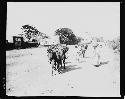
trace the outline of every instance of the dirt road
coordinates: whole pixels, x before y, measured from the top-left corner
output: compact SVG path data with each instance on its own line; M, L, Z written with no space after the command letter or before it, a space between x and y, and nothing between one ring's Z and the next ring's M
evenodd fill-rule
M62 96L97 96L95 97L102 96L110 96L116 96L114 97L120 96L120 74L119 70L120 60L118 55L116 55L111 51L109 51L111 57L110 58L110 62L99 67L96 67L91 64L91 59L84 59L83 58L81 62L76 61L75 56L75 54L73 54L73 49L71 49L68 53L68 55L70 55L66 61L66 70L63 70L61 74L56 75L52 77L51 74L51 66L48 62L48 59L45 46L40 48L24 49L19 50L7 51L6 54L6 94L10 96L44 96L48 95L52 96L56 95L57 96L61 95Z

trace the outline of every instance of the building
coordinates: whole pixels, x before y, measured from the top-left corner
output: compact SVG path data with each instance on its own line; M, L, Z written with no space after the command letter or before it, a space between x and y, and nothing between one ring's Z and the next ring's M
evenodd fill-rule
M21 48L23 46L24 42L23 37L19 36L13 36L13 41L15 48Z

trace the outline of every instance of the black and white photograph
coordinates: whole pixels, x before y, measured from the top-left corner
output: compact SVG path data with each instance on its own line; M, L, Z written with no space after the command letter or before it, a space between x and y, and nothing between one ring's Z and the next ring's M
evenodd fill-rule
M70 96L93 97L120 97L120 33L120 2L7 2L7 8L6 31L6 95L9 96Z

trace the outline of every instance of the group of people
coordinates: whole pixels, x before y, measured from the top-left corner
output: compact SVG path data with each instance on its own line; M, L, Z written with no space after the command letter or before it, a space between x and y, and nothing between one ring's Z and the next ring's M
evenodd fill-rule
M101 62L103 50L102 49L104 48L104 44L95 42L93 42L89 44L84 44L76 45L75 47L76 51L76 55L78 58L77 59L79 62L81 56L81 59L85 58L90 59L91 59L91 63L96 66L97 66L97 67L101 65Z

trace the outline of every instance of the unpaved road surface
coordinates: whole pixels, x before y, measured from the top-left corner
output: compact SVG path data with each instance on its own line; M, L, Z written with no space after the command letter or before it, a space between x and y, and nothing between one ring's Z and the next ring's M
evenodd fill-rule
M92 59L90 58L81 58L78 62L76 59L76 55L74 51L71 47L67 54L69 56L67 60L66 61L66 69L62 71L62 74L58 74L54 76L51 76L51 66L48 62L47 52L46 51L47 47L42 47L40 48L24 49L18 50L6 51L6 94L10 96L56 96L92 96L101 97L99 96L105 97L109 96L114 97L120 96L120 57L118 54L114 54L112 50L108 49L107 49L106 53L107 51L106 57L108 54L109 62L105 63L100 66L101 67L96 67L92 65Z

